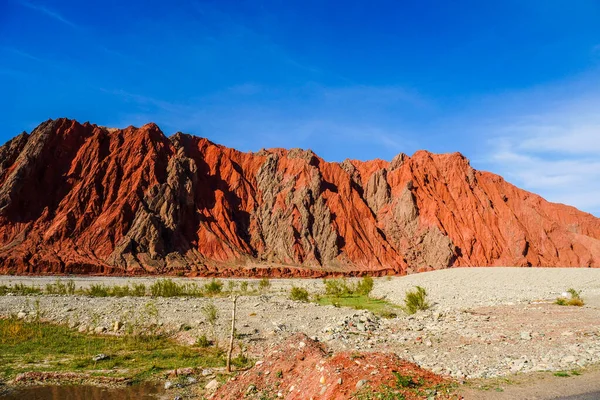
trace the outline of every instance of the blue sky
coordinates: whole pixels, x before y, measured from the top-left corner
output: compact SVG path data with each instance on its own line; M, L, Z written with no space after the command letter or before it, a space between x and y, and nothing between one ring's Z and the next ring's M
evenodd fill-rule
M166 1L65 1L0 0L0 142L34 127L43 120L65 116L112 127L138 126L153 120L169 135L179 130L248 152L265 147L310 148L327 160L391 158L398 153L425 149L435 152L463 152L476 168L501 174L516 185L540 194L550 200L571 204L600 217L600 3L596 1L398 1Z

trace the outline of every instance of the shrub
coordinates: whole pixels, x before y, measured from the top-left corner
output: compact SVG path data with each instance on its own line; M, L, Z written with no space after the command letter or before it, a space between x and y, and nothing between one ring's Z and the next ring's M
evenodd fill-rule
M322 282L324 282L326 295L338 297L346 295L349 295L353 293L353 289L348 285L345 279L326 279Z
M206 348L210 346L212 344L204 334L198 338L196 342L196 345L202 348Z
M209 283L205 284L204 287L205 292L209 295L215 295L221 293L223 287L223 283L220 280L212 279Z
M121 297L130 296L131 292L129 285L120 286L118 285L114 285L110 290L110 295L116 297Z
M357 283L356 288L356 293L368 296L371 292L373 290L374 284L373 278L369 276L365 276Z
M295 301L308 302L309 300L309 294L307 290L303 288L297 287L292 287L290 294L290 299Z
M581 291L578 291L572 288L569 288L566 293L570 294L570 298L563 296L557 298L554 304L565 306L577 306L581 307L585 304L581 296Z
M54 282L56 283L51 283L46 285L46 292L49 294L67 295L65 294L71 295L75 294L75 285L74 281L70 280L65 284L59 279Z
M27 286L21 283L12 286L2 285L0 287L0 296L10 293L21 295L41 294L43 292L40 288L33 286Z
M234 280L229 280L227 283L227 291L231 293L233 293L235 289L237 286L237 282L233 281Z
M143 284L133 284L132 295L135 296L141 297L146 295L146 286Z
M240 289L243 294L247 293L248 289L248 282L246 281L242 281L240 284Z
M403 308L406 313L410 314L414 314L420 310L427 310L430 306L427 300L427 294L426 290L422 287L416 286L414 290L408 291L406 292L404 301L405 305Z
M110 293L108 287L104 285L100 284L92 284L85 292L87 295L95 297L108 297Z
M258 286L260 291L264 291L268 289L271 285L271 284L268 278L264 277L259 282Z
M66 290L67 294L72 295L74 295L76 290L75 284L73 280L69 280L66 284Z
M218 340L216 334L216 326L219 315L218 310L214 303L211 302L203 306L201 310L207 322L210 324L215 345L218 349Z
M181 287L175 282L170 279L158 279L155 283L151 285L150 289L152 296L168 297L172 297L181 295Z

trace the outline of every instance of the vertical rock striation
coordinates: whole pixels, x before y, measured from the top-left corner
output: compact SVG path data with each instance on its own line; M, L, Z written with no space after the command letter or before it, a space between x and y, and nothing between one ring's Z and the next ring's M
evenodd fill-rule
M421 150L410 157L400 154L392 160L325 162L311 151L274 149L247 154L220 146L205 139L179 133L167 138L155 124L119 129L111 129L64 119L45 121L30 134L23 133L0 147L0 273L79 273L237 275L320 276L327 274L399 274L457 266L492 266L496 265L600 267L600 219L568 206L550 203L535 195L517 188L496 175L474 170L463 156L457 153L435 155Z

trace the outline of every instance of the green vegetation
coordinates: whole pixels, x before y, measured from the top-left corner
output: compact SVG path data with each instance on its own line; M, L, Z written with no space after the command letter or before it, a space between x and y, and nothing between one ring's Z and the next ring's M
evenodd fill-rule
M46 285L46 293L50 294L67 295L71 295L75 294L75 285L74 281L70 280L65 283L64 284L59 278L55 283Z
M405 303L403 309L407 314L414 314L418 311L425 310L429 309L430 305L427 300L427 294L426 290L422 287L416 286L414 290L408 291L406 292L404 302Z
M260 280L258 285L259 291L263 292L270 288L271 284L268 278L265 277Z
M309 300L309 294L307 290L303 288L293 286L291 290L290 295L290 299L295 301L308 302Z
M329 296L341 296L356 295L369 296L374 286L374 280L369 276L365 276L359 281L353 284L348 282L345 278L339 279L326 279L323 281L325 285L325 293Z
M204 289L207 294L208 295L213 296L218 294L221 293L223 287L223 283L219 280L212 279L211 282L208 283L204 285Z
M404 400L408 398L421 398L426 399L438 397L435 395L450 394L454 389L453 384L443 384L433 385L429 384L422 378L417 379L409 375L405 375L394 371L393 374L395 379L388 384L383 384L376 388L366 385L357 392L353 398L359 400Z
M4 285L0 285L0 296L6 295L10 293L17 295L33 295L42 293L42 289L34 286L27 286L23 284L15 284L14 286Z
M238 286L237 282L229 280L226 287L224 282L218 279L213 279L203 285L199 285L195 282L178 282L168 278L164 279L158 279L148 287L141 283L118 285L93 284L86 288L77 288L73 280L62 281L58 279L53 283L48 283L44 289L32 285L28 286L24 284L6 285L0 285L0 297L8 294L21 295L39 295L43 294L62 295L82 295L96 297L121 297L130 296L141 297L145 296L162 297L197 297L230 295L235 293ZM237 293L245 295L256 295L260 293L256 290L250 290L248 281L241 281ZM272 283L266 278L262 278L258 284L259 290L263 292L269 289Z
M582 373L577 370L571 370L570 372L568 371L558 371L553 374L554 376L561 377L579 376Z
M570 295L570 299L564 296L561 296L556 299L555 304L563 306L577 306L581 307L585 304L581 296L581 291L578 291L572 288L571 288L566 291Z
M201 311L207 321L211 327L213 339L214 339L215 347L218 347L218 341L216 333L216 324L218 320L219 316L218 310L214 303L210 302L202 307Z
M373 278L369 276L365 276L357 283L355 287L355 291L357 294L369 296L372 290L373 290L374 284Z
M150 286L150 292L153 297L176 297L180 296L197 297L202 297L203 295L202 290L194 283L178 283L170 279L159 279Z
M337 307L348 307L360 310L367 310L384 317L391 318L395 317L398 306L381 299L369 297L374 285L373 278L366 276L354 284L350 283L345 279L326 279L323 281L325 286L325 295L316 297L316 302L321 305L333 305Z
M182 367L220 367L225 365L224 353L215 348L187 347L178 344L164 337L155 335L121 336L100 336L81 334L73 331L64 326L35 322L27 322L13 318L0 320L0 378L7 380L13 378L16 374L27 371L72 371L79 372L92 371L96 374L101 370L112 376L123 376L136 381L143 380L162 371ZM249 360L238 357L232 361L240 367L249 366ZM105 360L93 361L93 356L103 353L109 357Z

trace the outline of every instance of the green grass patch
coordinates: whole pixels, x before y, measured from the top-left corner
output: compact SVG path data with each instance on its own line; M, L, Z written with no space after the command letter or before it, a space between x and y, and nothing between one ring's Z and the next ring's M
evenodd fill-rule
M135 381L142 381L161 371L184 367L220 367L225 365L224 351L211 347L207 348L182 346L165 337L145 335L129 336L112 336L88 335L75 332L64 326L35 322L26 322L13 318L0 320L0 376L7 380L13 378L16 374L27 371L71 371L80 372L101 370L112 376L124 376ZM108 355L108 359L95 362L92 357L101 353ZM245 362L245 366L249 364L249 360L237 357L237 363Z
M568 377L570 376L569 372L565 371L558 371L554 373L554 376L559 377Z

